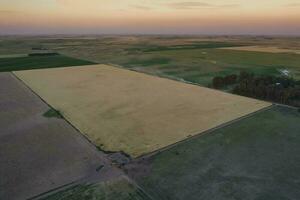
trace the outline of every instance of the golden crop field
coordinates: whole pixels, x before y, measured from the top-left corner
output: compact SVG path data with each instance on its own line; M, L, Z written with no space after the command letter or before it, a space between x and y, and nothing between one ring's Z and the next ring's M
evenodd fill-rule
M46 101L57 110L95 144L105 150L110 151L122 151L134 157L145 154L182 140L186 138L258 110L270 105L270 103L230 94L206 88L127 70L106 65L91 65L87 66L23 71L13 72Z
M239 47L229 47L219 48L222 49L234 50L247 51L263 52L272 53L291 53L300 54L300 50L292 49L282 48L274 46L243 46Z

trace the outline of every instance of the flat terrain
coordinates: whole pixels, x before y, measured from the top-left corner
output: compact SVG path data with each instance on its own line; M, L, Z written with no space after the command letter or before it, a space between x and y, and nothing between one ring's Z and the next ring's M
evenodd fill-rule
M97 183L89 183L77 185L49 196L40 199L49 200L81 200L85 199L90 200L144 200L151 200L142 190L138 188L125 177L120 177L120 178L108 181Z
M1 38L0 47L0 55L29 53L33 47L41 47L72 57L104 64L110 63L122 66L131 69L157 75L179 80L183 80L206 86L210 85L214 76L224 76L230 74L239 74L241 70L251 72L255 74L278 76L282 75L281 70L288 70L295 79L300 79L300 55L293 52L300 52L300 37L276 37L236 36L227 37L181 36L77 36L62 37L60 36L50 36L48 37L5 37ZM244 48L244 46L262 46L266 49L284 49L285 52L276 53L270 52L247 51L224 49L219 48Z
M214 76L223 76L231 74L238 74L242 71L247 71L259 75L268 75L277 76L281 75L280 70L284 69L289 70L292 76L298 80L300 77L300 70L299 66L300 62L300 55L292 53L269 53L265 52L243 51L224 49L198 49L194 50L182 50L158 52L150 52L153 57L162 56L168 58L172 57L173 66L170 62L168 65L154 65L152 69L152 65L146 66L141 63L142 61L135 63L129 63L130 68L148 71L154 70L154 73L156 73L173 78L180 79L206 86L210 84ZM142 66L144 67L137 67Z
M239 73L244 70L258 75L281 76L285 73L300 81L300 37L292 37L220 36L216 37L202 36L46 36L40 37L0 36L0 71L20 71L12 73L0 73L0 199L24 200L29 198L51 200L80 200L84 199L105 200L230 200L234 199L257 200L294 200L300 198L300 113L295 109L279 106L268 107L269 103L232 95L205 88L183 83L188 82L204 86L210 86L213 77ZM164 79L135 72L135 71L168 78ZM88 139L101 149L107 152L99 151ZM111 65L122 67L133 71L112 67ZM86 136L81 135L74 126ZM182 81L178 82L167 79L172 79ZM122 153L130 154L130 158Z
M105 162L95 148L89 143L72 127L62 119L44 117L43 114L50 109L43 101L34 94L20 81L10 73L0 73L0 141L0 199L7 200L23 200L53 189L77 180L89 175L96 171L94 170Z
M269 103L229 94L206 88L152 76L106 65L88 66L13 72L47 102L56 109L95 144L106 151L122 151L134 157L148 153L172 144L209 129L269 106Z
M223 47L219 49L223 49L235 50L246 51L262 52L275 53L293 53L300 54L300 50L290 49L281 48L274 46L265 46L267 47L261 46L242 46L240 47Z
M300 195L300 131L300 114L297 110L278 106L276 106L271 109L261 112L230 125L224 128L216 130L210 133L175 146L170 149L150 157L139 159L126 167L130 176L150 195L155 199L160 200L174 199L179 200L227 200L236 199L251 200L255 199L270 200L279 200L283 199L290 200L299 199Z
M23 70L33 69L46 68L65 67L70 66L74 66L85 65L94 64L91 62L78 59L77 59L62 55L57 55L45 56L47 55L39 56L27 56L21 55L18 57L14 57L12 54L12 57L7 57L7 55L3 58L2 59L0 54L0 72L12 71Z

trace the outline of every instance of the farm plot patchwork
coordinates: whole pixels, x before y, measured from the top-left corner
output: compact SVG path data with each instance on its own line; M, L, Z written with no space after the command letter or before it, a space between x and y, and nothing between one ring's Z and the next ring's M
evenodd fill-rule
M235 119L269 106L269 103L225 93L218 91L170 80L105 65L90 66L36 70L13 72L40 96L57 110L95 144L107 151L123 151L133 157L137 157L164 147L182 140L186 138Z
M273 108L256 114L248 118L239 121L224 128L215 130L209 134L184 142L165 151L150 157L139 160L125 167L129 174L153 199L162 200L172 199L181 200L204 200L208 199L213 200L221 200L242 199L246 200L261 199L265 200L284 199L299 199L300 195L300 145L300 114L297 110L278 106L274 106Z
M0 73L0 177L0 199L14 200L27 199L39 194L53 189L77 180L88 175L98 167L106 162L99 154L95 148L90 144L70 125L62 119L44 117L43 114L50 109L44 102L33 93L20 81L10 73Z
M172 51L152 52L148 54L148 58L139 60L139 65L130 62L125 64L126 67L138 70L169 77L180 78L184 80L206 86L210 85L212 80L216 76L223 76L231 74L238 74L242 71L246 71L257 75L276 76L281 76L280 70L285 69L290 71L291 75L296 79L300 79L300 71L299 67L300 61L300 55L293 53L277 53L263 52L247 51L227 49L202 49L200 50L182 50ZM150 62L147 59L152 58L153 59L158 57L170 60L167 64L164 63L152 65L143 65L143 62ZM243 47L235 47L239 49Z
M205 86L209 86L215 76L223 76L231 74L238 74L242 71L247 71L259 75L267 75L278 76L282 75L280 70L284 69L288 70L295 79L300 79L300 55L295 53L299 52L300 46L299 38L289 37L273 37L271 38L259 37L176 37L170 36L164 37L157 36L151 37L147 36L113 37L100 36L92 38L88 37L74 37L70 38L52 37L35 38L35 40L23 38L4 38L0 46L0 54L21 54L31 52L32 47L42 47L66 55L76 58L92 61L99 63L111 63L144 72L175 79L182 79ZM250 47L250 51L241 51ZM234 50L219 48L233 48ZM44 63L46 65L53 60ZM251 48L256 49L253 52Z

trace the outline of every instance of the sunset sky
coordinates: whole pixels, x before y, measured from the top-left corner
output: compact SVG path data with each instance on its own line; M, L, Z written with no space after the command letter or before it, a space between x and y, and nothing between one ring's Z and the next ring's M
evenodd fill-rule
M277 34L300 35L300 0L204 0L200 1L192 0L188 1L180 0L25 0L0 0L0 34L133 34L246 34Z

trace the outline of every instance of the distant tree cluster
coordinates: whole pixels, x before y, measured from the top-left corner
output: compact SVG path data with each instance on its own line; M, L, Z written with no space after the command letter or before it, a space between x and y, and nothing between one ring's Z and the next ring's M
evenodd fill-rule
M54 56L59 55L59 53L53 52L42 52L40 53L29 53L28 56Z
M223 77L218 76L213 78L212 85L213 87L218 89L223 88L226 86L236 84L238 79L238 76L234 74L230 75Z
M239 95L256 98L293 106L300 107L300 81L295 81L294 79L287 77L262 76L256 76L253 74L245 72L242 72L238 75L240 76L232 75L231 74L232 78L227 78L231 76L223 77L225 78L215 77L213 80L213 87L217 88L221 88L229 85L233 85L233 89L232 92Z

